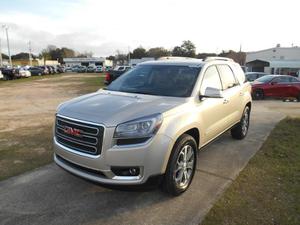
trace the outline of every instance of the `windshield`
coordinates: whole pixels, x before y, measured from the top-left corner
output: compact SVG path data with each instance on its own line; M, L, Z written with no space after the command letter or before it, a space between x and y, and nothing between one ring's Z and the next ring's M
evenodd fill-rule
M194 86L201 68L197 67L182 66L166 65L141 65L130 70L123 75L119 78L112 82L106 89L107 90L124 92L145 94L154 95L164 96L181 97L188 97L190 96Z
M258 82L263 83L267 83L273 79L275 77L273 76L265 76L261 77L255 80Z

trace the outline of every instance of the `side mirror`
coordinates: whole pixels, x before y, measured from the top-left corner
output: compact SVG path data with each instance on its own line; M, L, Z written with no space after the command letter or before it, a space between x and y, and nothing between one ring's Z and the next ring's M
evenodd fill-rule
M223 98L222 91L219 89L211 87L207 87L204 92L204 94L200 93L200 99L205 98Z

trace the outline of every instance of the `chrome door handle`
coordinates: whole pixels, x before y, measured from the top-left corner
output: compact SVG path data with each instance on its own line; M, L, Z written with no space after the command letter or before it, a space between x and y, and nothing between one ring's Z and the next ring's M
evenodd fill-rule
M229 100L225 99L223 100L223 104L225 104L229 103Z

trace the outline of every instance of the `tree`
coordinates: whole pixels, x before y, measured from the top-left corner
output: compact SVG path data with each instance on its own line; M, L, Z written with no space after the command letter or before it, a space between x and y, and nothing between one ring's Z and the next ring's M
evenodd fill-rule
M196 55L196 48L194 44L189 40L185 41L184 40L182 44L183 45L174 47L173 52L172 50L172 55L174 56L191 57L195 57Z
M233 60L241 65L244 65L245 64L246 54L245 52L236 52L232 50L226 51L223 50L222 53L219 54L220 57L225 57L233 59Z
M172 53L168 50L162 47L154 47L156 48L151 48L147 51L147 55L148 57L152 57L156 59L164 56L170 56L171 54Z
M195 57L196 53L196 48L194 44L189 40L185 41L183 41L183 45L182 43L181 48L182 48L184 52L184 56L187 57Z
M184 52L182 48L179 46L175 46L172 51L172 56L184 56Z
M147 50L142 47L137 47L139 48L134 49L131 55L130 56L131 58L136 59L140 59L147 56L146 51Z
M15 60L28 60L29 58L29 53L22 52L11 56L12 59ZM34 55L32 55L32 58L36 58L36 56Z
M2 53L2 59L9 59L8 55Z

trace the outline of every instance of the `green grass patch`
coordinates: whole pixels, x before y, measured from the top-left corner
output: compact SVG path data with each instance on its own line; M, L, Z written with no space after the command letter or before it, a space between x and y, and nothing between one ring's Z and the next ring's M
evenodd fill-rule
M299 225L300 223L300 119L293 119L289 118L281 121L271 133L269 137L262 147L223 195L215 204L201 224L205 225Z
M17 175L52 162L53 153L52 148L52 126L48 126L41 127L38 128L34 127L26 127L20 128L15 132L0 132L0 180L3 180L9 177Z

